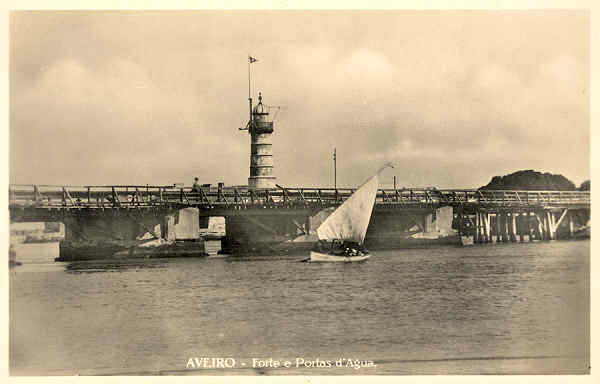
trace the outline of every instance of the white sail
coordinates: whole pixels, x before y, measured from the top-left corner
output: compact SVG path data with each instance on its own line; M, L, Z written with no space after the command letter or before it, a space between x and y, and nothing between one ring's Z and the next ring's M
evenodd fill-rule
M317 229L318 238L321 240L332 240L336 239L356 242L360 244L364 241L378 189L378 173L362 185L329 216Z

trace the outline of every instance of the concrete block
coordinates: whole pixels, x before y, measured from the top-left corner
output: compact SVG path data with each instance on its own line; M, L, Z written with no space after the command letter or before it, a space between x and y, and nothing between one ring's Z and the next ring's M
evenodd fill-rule
M205 239L204 242L204 250L207 254L212 255L216 255L222 248L221 243L221 239Z
M436 210L436 215L435 226L437 231L446 234L454 233L455 232L452 228L453 216L453 208L448 206L444 206L446 207L441 207Z
M225 236L226 234L226 225L225 218L223 217L209 217L207 229L206 234L212 236Z
M179 210L178 215L178 219L175 225L175 236L177 240L190 240L199 239L200 228L199 227L199 208L186 208Z
M10 223L10 230L11 234L18 235L26 235L35 232L44 232L45 228L45 222L24 222L20 223Z
M54 263L54 259L59 256L59 242L49 242L47 243L21 244L13 245L14 256L14 260L25 264L46 263Z
M423 224L424 226L423 228L425 233L429 233L438 231L436 229L435 221L432 214L428 214L424 215L424 220Z
M175 228L176 224L175 215L169 215L165 217L165 224L166 230L165 237L167 241L175 241L176 239L176 233Z

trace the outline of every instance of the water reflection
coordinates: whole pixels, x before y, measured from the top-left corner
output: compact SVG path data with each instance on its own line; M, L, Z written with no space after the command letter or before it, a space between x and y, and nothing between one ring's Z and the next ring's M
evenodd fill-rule
M91 261L69 262L65 267L65 271L71 273L88 273L111 272L116 272L140 269L144 269L167 268L169 261L166 259L124 259L122 260L95 260Z

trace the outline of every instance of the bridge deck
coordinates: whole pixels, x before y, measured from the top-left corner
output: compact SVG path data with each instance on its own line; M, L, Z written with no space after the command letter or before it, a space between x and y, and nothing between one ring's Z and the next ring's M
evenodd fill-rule
M352 194L355 189L341 188L286 188L254 190L242 187L203 188L199 191L193 191L190 187L135 185L81 186L28 185L9 185L9 207L16 208L78 209L87 208L107 209L114 208L143 208L176 206L192 206L204 209L241 209L267 207L272 208L313 208L338 205ZM382 208L451 205L465 205L487 207L590 207L590 193L586 191L536 191L453 189L449 190L427 189L378 189L376 206Z

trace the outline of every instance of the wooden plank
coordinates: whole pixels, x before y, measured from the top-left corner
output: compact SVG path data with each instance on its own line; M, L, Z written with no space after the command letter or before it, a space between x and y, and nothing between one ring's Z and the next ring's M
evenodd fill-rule
M202 201L206 201L207 204L212 207L211 203L208 197L205 193L202 188L199 190Z
M558 221L556 222L554 230L555 232L557 228L558 228L563 219L567 213L568 211L568 209L564 209L564 210Z
M294 219L292 219L293 224L305 235L307 235L307 234L303 226L302 226Z
M229 205L229 201L228 201L226 196L223 192L221 195L226 207L230 206Z
M299 190L300 196L304 204L307 204L307 200L306 200L302 189Z
M573 219L572 214L571 212L568 213L569 223L569 236L572 237L574 233L574 223Z
M517 200L520 202L518 203L522 203L522 201L519 195L519 192L517 191L515 191L515 196L516 194Z
M479 243L480 241L480 214L477 210L475 213L475 224L474 241L475 243Z
M139 204L144 201L143 200L141 193L137 187L135 189L136 205L141 205Z
M63 191L65 195L69 200L72 206L75 206L76 205L66 188L63 188Z
M191 205L186 193L182 187L181 189L182 203L184 199L185 201L188 205Z
M486 197L484 196L480 190L477 190L477 194L482 198L480 199L484 199L482 200L486 202L488 201Z
M240 195L237 189L234 189L234 192L237 200L238 196L240 200L241 199L242 204L245 208L246 206L246 202L244 198Z
M114 206L120 206L121 204L120 198L116 192L114 187L113 186L111 190L112 196L113 202L112 202Z

